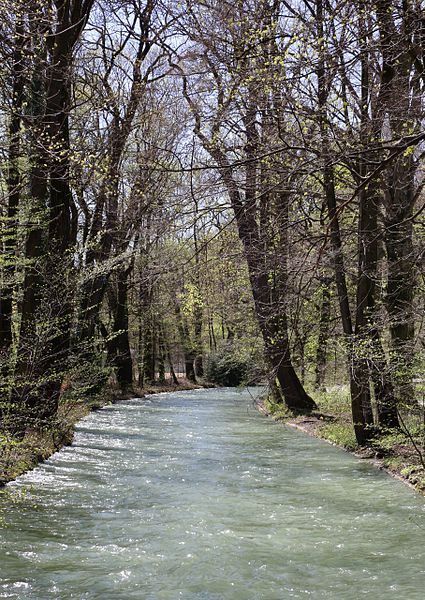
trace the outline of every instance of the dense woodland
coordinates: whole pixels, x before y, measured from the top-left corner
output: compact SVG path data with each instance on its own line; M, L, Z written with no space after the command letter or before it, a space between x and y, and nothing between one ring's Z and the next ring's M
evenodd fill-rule
M424 140L425 16L420 0L299 0L182 0L0 0L0 240L0 401L1 445L21 441L30 430L54 427L62 404L87 401L111 385L125 392L167 379L228 383L267 381L274 400L297 414L316 410L316 394L330 385L349 384L354 428L359 445L385 430L403 427L407 412L421 412L423 397L425 322Z

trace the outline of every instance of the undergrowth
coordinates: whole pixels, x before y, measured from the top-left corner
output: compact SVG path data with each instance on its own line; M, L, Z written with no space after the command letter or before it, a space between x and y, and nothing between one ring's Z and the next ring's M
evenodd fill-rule
M349 450L355 450L357 447L357 443L352 425L349 423L335 421L337 422L327 423L320 427L319 433L320 437L328 440L337 445L345 448Z
M293 416L292 414L284 404L275 402L272 395L270 394L264 398L263 404L268 413L276 420L285 420Z
M357 443L354 432L351 420L351 402L348 387L344 386L337 386L327 391L316 392L314 395L316 403L318 407L319 419L324 420L318 430L319 436L339 446L341 446L349 450L353 450L357 447Z
M379 464L388 471L401 477L415 487L418 491L425 492L425 427L423 423L423 411L410 409L405 409L401 416L402 430L394 430L380 431L371 439L367 448L359 447L356 440L352 423L350 394L347 386L336 386L325 391L310 393L317 405L317 410L312 412L311 417L305 416L295 416L290 413L285 406L274 402L271 395L263 401L266 409L274 419L285 421L290 420L312 434L333 443L350 451L354 451L365 458L374 458L380 460Z

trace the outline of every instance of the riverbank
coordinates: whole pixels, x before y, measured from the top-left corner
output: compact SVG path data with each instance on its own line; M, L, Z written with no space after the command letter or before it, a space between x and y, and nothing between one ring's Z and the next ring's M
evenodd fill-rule
M307 416L291 416L280 405L276 405L268 399L260 399L256 402L257 408L264 415L272 418L276 421L297 429L311 436L322 439L327 442L343 449L357 457L369 461L376 467L392 476L423 495L425 495L425 471L421 463L421 450L417 443L424 443L423 440L415 440L411 432L391 432L374 441L370 446L362 447L357 445L352 425L350 408L349 395L342 387L320 394L316 400L319 410ZM413 431L416 424L412 423L411 427Z
M22 440L17 440L11 437L0 437L0 488L20 475L34 468L41 462L48 458L63 447L72 443L77 422L91 412L111 404L132 398L142 398L149 394L163 393L183 390L202 389L204 386L194 384L186 379L181 378L178 385L170 381L140 388L134 388L131 392L123 393L115 389L109 388L93 398L82 400L65 401L60 403L58 414L50 427L43 430L35 429L28 429Z

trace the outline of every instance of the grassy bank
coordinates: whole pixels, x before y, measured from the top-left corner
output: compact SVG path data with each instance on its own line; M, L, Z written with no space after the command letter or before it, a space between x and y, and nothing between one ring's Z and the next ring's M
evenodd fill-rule
M121 393L113 389L108 389L96 396L89 399L79 400L63 400L60 404L58 413L54 421L47 427L43 429L28 428L22 439L18 440L12 436L0 435L0 487L4 485L26 471L30 470L64 446L71 444L74 436L75 425L79 420L93 411L122 400L136 397L142 398L147 394L195 389L200 387L182 378L178 386L170 382L154 385L141 389L136 388L133 392L126 394Z
M357 445L352 424L350 398L348 389L344 386L338 386L321 393L313 395L319 409L308 416L299 416L295 417L287 412L281 404L274 404L270 398L263 399L258 406L261 411L276 420L301 430L311 435L325 440L354 454L360 458L371 460L377 467L386 471L393 476L425 495L425 471L424 467L425 447L425 431L422 410L414 411L404 411L401 416L403 424L402 431L389 430L375 437L366 448Z

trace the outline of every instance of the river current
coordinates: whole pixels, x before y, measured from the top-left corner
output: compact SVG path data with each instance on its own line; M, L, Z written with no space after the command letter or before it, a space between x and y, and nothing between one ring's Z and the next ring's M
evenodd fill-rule
M348 600L373 599L422 600L425 596L425 502L410 490L366 463L321 441L262 417L253 405L254 390L219 389L162 394L109 406L80 421L74 443L8 487L20 497L3 508L4 523L0 524L0 597L21 600L180 600L266 600L305 599Z

